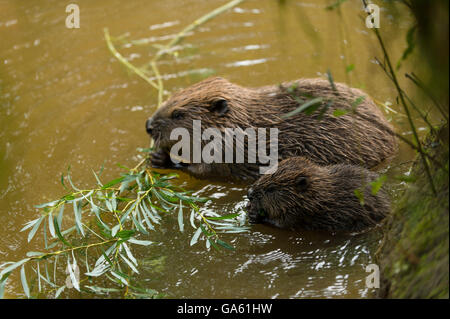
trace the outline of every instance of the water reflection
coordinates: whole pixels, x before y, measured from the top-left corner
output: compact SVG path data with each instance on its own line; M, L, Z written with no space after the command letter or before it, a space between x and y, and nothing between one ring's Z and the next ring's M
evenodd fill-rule
M65 4L58 1L3 1L0 13L0 140L0 232L0 261L22 259L27 251L39 250L41 238L27 245L25 233L17 232L25 223L38 215L33 205L60 197L64 191L59 183L60 174L71 164L74 182L84 188L95 183L90 171L105 165L104 180L116 177L121 171L116 162L132 166L142 158L135 149L149 145L144 129L145 120L156 108L157 95L144 81L127 73L106 48L102 30L106 26L114 36L122 35L141 40L119 47L122 53L137 65L145 65L155 51L151 44L170 39L183 27L224 2L220 0L206 1L81 1L81 29L69 30L64 28ZM336 79L364 89L379 100L395 102L395 94L389 82L371 60L378 54L372 38L359 20L360 6L358 1L348 1L339 14L324 10L328 1L289 1L281 11L276 1L249 1L206 24L177 48L179 55L160 60L166 90L172 92L215 73L241 85L259 86L323 74L329 68ZM142 268L138 281L146 286L165 293L170 297L203 297L292 298L315 297L367 297L364 266L370 263L378 238L376 233L357 236L341 236L319 233L282 231L262 225L253 226L249 233L224 235L224 239L233 244L237 250L218 253L206 250L204 240L190 248L189 242L194 231L188 224L184 233L179 233L176 219L166 215L159 230L149 237L156 245L138 249L136 255ZM181 186L213 199L201 208L204 213L230 213L242 211L246 203L246 186L197 180L181 172L179 182ZM383 32L394 55L402 52L407 19L399 26L395 18L384 22ZM400 163L410 160L414 154L405 147L393 165L395 174L405 172ZM19 278L12 276L6 296L19 297L22 291ZM388 116L400 131L407 133L405 119L390 112ZM356 65L353 71L345 72L349 64Z

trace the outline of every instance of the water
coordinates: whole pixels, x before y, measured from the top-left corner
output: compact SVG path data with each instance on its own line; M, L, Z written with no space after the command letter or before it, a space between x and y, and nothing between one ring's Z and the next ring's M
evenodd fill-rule
M90 171L104 166L103 180L117 177L121 170L116 163L134 166L141 158L135 148L148 146L149 141L144 129L145 120L155 111L157 97L155 90L135 75L129 74L108 51L103 36L103 28L108 27L113 37L128 33L130 39L147 39L148 45L118 46L119 51L138 66L150 60L155 51L150 45L165 41L200 16L225 3L218 0L134 1L78 1L81 12L81 29L65 29L65 3L60 1L0 1L0 153L0 262L22 259L28 251L40 250L42 236L27 244L27 234L19 232L25 222L39 216L33 205L60 197L65 192L58 180L69 164L76 184L86 188L96 183ZM211 74L219 75L239 84L250 86L274 84L303 77L323 76L329 68L335 79L363 89L380 102L390 101L394 110L386 115L405 136L410 136L406 121L395 101L396 94L391 84L373 59L381 54L373 34L364 26L360 1L347 1L338 12L324 10L331 1L286 1L284 6L273 0L249 1L202 26L185 41L176 59L168 57L161 60L160 69L164 77L166 90L171 92L194 83ZM292 298L315 297L351 298L368 297L371 291L365 287L365 266L371 263L380 235L376 232L358 236L341 236L319 233L278 230L262 225L255 225L248 234L226 235L222 238L233 244L237 250L220 253L205 250L203 241L193 247L188 246L194 230L189 227L181 235L174 217L166 219L160 230L149 237L159 245L137 249L137 255L142 269L138 279L142 286L155 289L171 297L231 298L236 297L263 298ZM179 182L186 189L194 190L201 196L211 196L215 200L201 207L221 213L239 212L246 203L246 186L197 180L182 173ZM404 39L412 18L389 7L382 11L381 30L392 56L399 57L406 46ZM403 145L398 156L388 168L389 176L404 173L415 154ZM15 273L10 277L5 296L12 298L23 297L19 276ZM403 67L411 67L417 60L413 56ZM81 297L72 291L63 296ZM348 65L355 65L353 71L345 72Z

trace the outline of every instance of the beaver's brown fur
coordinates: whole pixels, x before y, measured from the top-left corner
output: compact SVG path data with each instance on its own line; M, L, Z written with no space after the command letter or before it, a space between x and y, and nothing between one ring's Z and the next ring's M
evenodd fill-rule
M175 94L147 121L146 128L154 139L156 148L151 160L154 167L171 167L171 162L168 153L170 149L176 142L169 139L171 130L178 127L185 127L192 134L193 120L202 120L202 130L209 127L219 128L223 134L225 128L279 128L278 140L279 160L295 156L305 156L319 164L331 164L344 163L360 165L370 169L395 154L397 146L392 129L372 100L363 92L339 83L332 84L325 79L303 79L277 86L269 86L257 88L246 88L232 83L222 78L215 77L204 80ZM200 178L220 177L255 180L259 177L258 164L192 163L183 167L190 173ZM286 118L282 117L316 96L323 98L322 104L314 113L308 114L301 112ZM337 116L336 110L346 110L348 114Z
M368 170L355 165L341 164L326 166L320 166L303 157L295 157L284 160L280 163L276 172L262 176L250 188L248 192L249 203L247 209L250 223L267 223L282 228L298 228L312 230L322 230L351 232L360 231L377 225L386 215L390 209L389 198L383 187L373 194L372 182L378 179L378 175ZM359 191L362 196L356 197L355 190Z

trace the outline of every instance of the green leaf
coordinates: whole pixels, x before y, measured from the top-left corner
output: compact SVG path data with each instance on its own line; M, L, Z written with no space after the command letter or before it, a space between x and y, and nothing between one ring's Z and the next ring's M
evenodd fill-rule
M48 202L43 204L37 205L34 206L37 208L52 207L56 206L56 205L59 201L60 200L56 200L54 201Z
M147 225L148 229L153 230L155 229L151 223L148 217L153 217L152 215L146 206L144 202L145 201L142 201L140 206L138 207L140 208L142 213L144 217L145 222Z
M26 277L26 275L24 266L23 264L20 272L22 285L24 292L28 299L29 297L30 299L30 292Z
M114 237L115 237L118 232L120 228L120 224L118 224L112 228L111 232L111 236Z
M354 64L349 64L351 65L346 66L346 73L348 73L354 70L355 66Z
M334 103L333 100L328 101L323 107L322 107L318 117L319 121L320 120L322 119L324 115L327 111L333 104Z
M61 229L62 222L64 210L64 206L66 205L62 204L57 218L57 221L59 229Z
M159 193L163 198L172 203L177 203L179 199L178 200L177 195L176 193L172 193L167 191L163 189L161 189L160 188Z
M408 183L412 183L416 181L417 179L417 177L416 176L400 175L399 175L394 177L395 179L400 181L403 182Z
M39 220L39 218L36 219L28 222L25 225L20 231L21 232L25 230L34 226Z
M405 60L406 60L408 56L412 53L415 47L415 41L414 36L417 26L418 25L413 25L408 31L406 37L407 47L404 51L402 55L402 56L397 63L397 70L401 67L401 63Z
M63 200L66 200L64 201L69 202L75 199L75 196L72 194L67 194L69 195L65 195L63 198Z
M372 195L376 195L379 191L387 179L387 176L385 175L380 175L376 180L370 183L371 187L372 185L371 191Z
M61 235L60 229L59 227L57 218L55 216L54 220L54 223L56 234L61 242L62 242L67 246L71 247L71 245L67 242L62 234Z
M335 9L341 6L341 4L347 1L348 0L338 0L336 1L332 4L326 7L325 9L330 11Z
M73 254L73 250L72 252L73 260L74 261L72 265L70 262L69 255L67 257L67 268L69 272L69 274L73 287L78 291L80 291L79 282L76 277L74 271L75 271L77 267L76 260Z
M137 151L141 152L150 153L152 152L154 148L152 147L148 148L137 148Z
M350 111L341 109L337 109L333 112L333 116L338 117L342 116L348 113Z
M192 246L197 243L198 240L200 235L202 232L201 228L199 226L191 239L190 244L190 246Z
M98 176L93 169L92 171L96 179L99 186L102 187L103 185L100 180Z
M29 232L28 237L28 242L30 242L34 236L38 229L41 223L45 216L41 216L39 219L34 225L31 231Z
M97 220L101 226L109 232L111 231L111 230L108 225L104 223L100 216L100 214L99 207L92 203L91 207L91 211L94 212L95 216L96 216Z
M140 232L147 235L149 234L146 230L144 226L132 215L131 217L134 224L138 230Z
M66 287L67 286L63 286L61 287L56 291L55 295L55 299L57 299L62 292L63 292Z
M318 97L313 99L312 99L307 102L306 102L294 110L288 113L281 116L281 118L287 118L297 114L305 111L309 108L316 105L320 105L322 103L323 99L322 97Z
M73 208L75 217L75 221L77 228L80 232L83 237L85 236L85 235L81 220L82 220L81 213L80 201L74 201L73 204Z
M160 220L159 222L160 217L157 214L153 207L151 205L151 212L145 204L145 201L143 201L141 205L143 209L148 216L154 223L159 224L160 224ZM149 203L149 200L148 201Z
M356 189L354 191L355 196L359 199L360 204L363 206L365 202L364 199L364 194L360 191L362 190Z
M216 243L227 249L231 250L235 250L235 248L229 244L219 239L217 239Z
M133 235L135 234L135 230L122 230L117 233L117 236L123 239L128 239Z
M354 101L353 101L351 105L353 110L357 110L356 109L362 102L364 102L364 101L366 97L364 96L360 96Z
M121 281L125 286L128 286L128 280L127 282L128 277L124 274L118 271L115 271L111 270L110 273L115 277Z
M39 252L29 251L31 252L27 252L26 255L28 257L32 257L44 255L46 253Z
M330 70L328 68L327 73L327 77L330 84L333 90L333 91L338 92L338 91L335 85L333 77Z
M64 182L64 175L62 172L61 177L61 183L63 187L67 190L68 190L68 189Z
M125 178L125 176L122 176L122 177L115 179L103 185L102 189L105 189L110 188L110 187L122 182Z
M133 263L129 260L122 254L119 254L122 259L123 259L133 272L137 273L138 275L139 273L137 269Z
M54 227L52 214L50 213L48 216L48 226L50 233L53 238L56 238L55 230Z
M190 221L191 225L194 229L198 228L195 226L194 217L195 219L195 209L192 209L190 215Z
M136 259L132 254L131 250L130 249L126 243L122 243L122 247L124 248L127 255L129 259L134 265L138 266L138 263Z
M138 240L134 238L131 238L127 241L130 243L136 244L138 245L147 246L151 244L153 244L153 242L151 241L142 240Z
M178 222L181 233L182 232L184 231L183 214L183 209L182 202L180 199L179 205L178 218Z
M0 299L3 299L4 295L4 292L6 284L7 279L9 275L9 272L8 274L3 277L5 278L1 278L0 285Z
M4 275L12 271L18 267L22 265L28 261L30 260L30 258L26 258L14 263L13 263L7 267L3 269L0 273L0 278L3 279Z
M232 219L239 216L241 214L237 213L231 213L233 214L228 214L223 216L217 217L212 217L208 216L207 219L210 220L219 220Z
M73 184L70 173L70 164L67 171L67 178L72 188L77 191L80 191L80 189L79 189Z

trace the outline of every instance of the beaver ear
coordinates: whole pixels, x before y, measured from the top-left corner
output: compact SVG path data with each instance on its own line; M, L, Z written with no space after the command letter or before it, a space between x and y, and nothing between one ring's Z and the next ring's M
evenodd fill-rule
M304 191L308 188L309 184L309 181L307 177L303 176L298 176L295 181L295 186L298 191Z
M223 99L218 100L214 101L209 109L212 112L214 112L218 114L219 115L223 115L229 111L229 109L227 101Z

